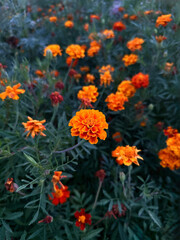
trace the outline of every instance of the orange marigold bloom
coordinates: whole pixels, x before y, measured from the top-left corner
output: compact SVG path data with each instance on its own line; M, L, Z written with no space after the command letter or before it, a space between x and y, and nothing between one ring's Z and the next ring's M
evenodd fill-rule
M122 23L124 22L118 21L120 22L115 22L113 25L113 30L120 31L127 29L126 28L126 26Z
M60 71L54 70L52 72L51 70L51 75L55 77L58 77L60 73L58 72Z
M100 86L105 85L103 86L108 87L106 86L111 84L112 81L113 83L113 81L110 71L106 71L102 74L100 74Z
M171 16L171 14L166 14L168 15L162 15L158 17L156 21L156 25L154 26L159 27L161 25L165 27L168 23L169 22L171 22L172 21Z
M44 50L44 55L42 56L46 56L48 51L52 52L52 56L55 57L58 55L62 56L62 51L59 45L57 44L51 44L53 45L48 45Z
M89 83L93 83L94 85L94 82L95 78L93 74L86 74L85 78L85 82Z
M127 98L133 97L136 91L135 87L133 86L131 81L127 80L122 81L118 86L118 90L117 88L118 91L123 93Z
M106 71L113 72L114 72L114 67L113 67L110 65L105 65L107 66L102 66L99 70L100 73L105 73Z
M64 186L64 188L61 187L60 189L56 184L55 188L55 192L53 192L51 193L53 197L52 198L49 194L49 200L52 201L52 205L53 203L56 207L56 205L65 203L70 196L70 191L68 190L68 186Z
M165 65L164 70L168 72L170 72L171 71L174 64L174 63L167 62Z
M166 36L158 35L160 36L156 36L155 38L158 43L160 43L168 38L164 37Z
M123 139L120 132L117 132L113 134L112 137L115 141L119 143L119 141L120 143Z
M66 53L74 59L84 58L85 56L85 50L83 49L82 48L80 45L76 44L73 44L69 45L66 49Z
M80 67L81 72L89 72L90 70L89 66L84 66Z
M87 52L88 56L92 57L96 55L100 50L101 49L101 45L100 42L94 41L93 40L90 44L90 47Z
M112 157L116 157L116 162L120 165L125 164L123 165L129 166L133 163L134 163L139 166L138 158L142 160L144 159L139 155L138 154L139 151L142 151L140 150L138 150L135 146L130 147L128 144L127 146L123 147L124 146L119 146L113 151L112 152Z
M155 11L152 10L148 10L144 12L145 15L149 15Z
M119 7L118 10L120 12L122 12L126 9L123 7Z
M97 91L98 90L97 87L96 87L93 85L88 85L90 86L85 86L82 88L83 89L79 91L77 96L79 100L80 98L80 100L83 99L89 99L91 103L92 102L96 102L97 100L97 98L99 94Z
M115 37L113 30L111 30L105 29L102 33L105 37L106 39L110 39Z
M89 25L90 24L86 23L84 25L84 30L87 31L89 30Z
M142 50L142 45L144 42L145 41L141 38L136 37L135 39L134 37L134 39L127 42L127 48L133 52L136 50Z
M56 23L58 19L57 18L56 16L51 16L50 18L49 16L49 21L52 22Z
M129 15L128 14L124 14L123 17L123 19L128 19Z
M68 21L65 22L64 25L66 28L73 28L74 26L74 25L73 21L68 20Z
M175 134L173 137L169 137L166 142L167 145L170 150L173 151L176 156L179 157L179 161L180 159L180 133Z
M45 71L37 70L35 72L36 76L37 75L41 78L45 77Z
M132 15L128 18L130 18L130 20L137 20L138 19L137 15Z
M179 169L180 167L180 156L177 156L173 151L172 152L170 148L164 148L166 149L161 149L158 154L159 159L161 160L160 165L164 168L168 167L168 168L172 170Z
M91 16L90 14L90 21L91 23L94 19L99 20L100 20L100 17L97 15L92 14Z
M23 89L17 89L22 85L19 83L13 86L14 87L8 86L6 87L5 92L0 93L0 97L4 102L4 98L5 99L8 97L14 100L18 100L19 98L18 94L19 95L20 94L24 94L25 90Z
M178 130L176 129L174 129L170 126L168 126L166 130L165 128L163 131L165 136L169 137L168 138L172 137L178 133Z
M134 54L129 54L131 55L125 55L122 60L123 61L125 66L127 67L127 66L135 64L138 60L138 55Z
M25 129L25 132L28 132L26 136L27 138L31 133L32 138L36 137L34 136L40 134L42 136L47 136L42 132L47 129L45 127L43 124L45 121L46 123L46 120L38 121L39 120L34 120L30 117L28 115L28 120L30 120L26 122L28 123L23 123L25 122L22 123Z
M72 136L79 136L79 137L89 141L92 144L97 144L98 142L98 138L105 140L107 136L107 134L104 129L108 129L108 125L105 118L105 115L101 112L97 110L92 109L90 110L85 109L78 112L77 112L75 116L70 120L69 125L70 126L72 126L71 133Z
M76 66L78 62L78 59L74 59L74 61L71 56L70 56L66 58L66 63L69 67L72 63L72 67L71 65L72 68ZM73 64L72 62L73 60Z
M128 98L121 92L118 92L114 93L116 94L112 93L105 99L105 102L109 102L107 104L108 108L114 111L117 111L125 109L124 107L124 103L128 101Z
M133 76L131 82L132 80L132 83L136 89L138 89L142 87L145 88L149 86L149 76L148 74L144 74L140 72L140 73L137 74Z

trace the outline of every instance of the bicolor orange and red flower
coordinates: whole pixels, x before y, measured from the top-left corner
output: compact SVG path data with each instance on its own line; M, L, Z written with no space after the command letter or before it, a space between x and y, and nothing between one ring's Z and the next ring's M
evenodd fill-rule
M168 15L162 15L158 17L156 21L156 25L154 26L158 27L161 26L165 27L168 23L172 21L171 14L166 14Z
M133 39L127 42L127 48L133 52L137 50L142 50L142 44L144 43L144 39L136 37L136 38Z
M117 91L121 92L128 98L133 97L136 91L135 87L133 86L131 81L127 80L125 80L121 82L118 86L118 87Z
M66 59L66 63L70 68L70 65L73 69L78 63L78 59L72 59L71 55L70 57L69 55Z
M125 109L124 106L125 102L129 101L128 100L128 98L121 92L116 92L115 94L113 93L110 94L105 100L106 103L107 101L107 105L109 109L113 111L117 111Z
M164 37L166 36L160 35L158 36L155 37L155 38L158 43L160 43L168 38Z
M49 16L49 21L52 22L56 23L58 19L57 18L56 16L51 16L50 18Z
M52 93L51 93L50 97L52 105L55 106L56 106L63 101L63 97L64 96L60 95L60 93L56 91Z
M120 22L115 22L113 25L113 30L120 31L127 29L126 28L126 26L123 22L119 21Z
M100 20L100 17L97 15L93 14L91 15L90 16L90 21L91 23L94 19L99 20Z
M65 22L64 25L66 28L73 28L74 26L74 22L69 20Z
M5 92L0 93L0 97L3 101L8 97L14 100L18 100L19 98L18 94L19 95L20 94L24 94L25 92L25 90L23 89L17 89L22 85L19 83L13 86L14 87L8 86L6 87Z
M149 86L149 76L148 74L144 74L140 72L140 73L137 74L133 76L131 80L132 82L132 83L136 89L138 89L142 87L145 88Z
M178 132L178 130L176 129L174 129L170 126L168 126L166 130L165 128L163 131L165 136L167 136L169 138L175 136Z
M91 225L92 221L91 223L91 214L89 214L85 213L85 209L81 209L80 211L76 211L74 215L77 220L76 221L75 225L80 228L81 231L82 229L82 232L85 228L86 224Z
M134 54L126 55L128 54L124 55L124 56L122 60L123 61L125 66L127 67L127 66L135 64L138 60L138 55Z
M51 52L53 57L56 57L57 55L62 56L62 50L58 44L51 44L53 45L48 45L44 50L44 55L42 56L47 56L48 51L50 51Z
M39 120L34 120L30 117L28 115L28 120L30 120L25 123L24 122L22 123L25 129L25 132L28 132L26 136L28 137L31 133L32 138L36 137L34 136L36 135L47 136L42 132L47 129L45 128L46 127L42 124L46 122L46 120L38 121Z
M70 120L69 125L70 126L72 127L71 131L71 135L74 136L78 136L83 139L87 140L92 144L97 144L98 142L98 138L105 140L107 136L107 134L105 130L103 129L108 129L108 125L105 118L105 115L101 112L97 110L92 109L90 110L85 109L80 111L75 113L77 114Z
M38 77L42 78L45 77L45 71L37 70L36 69L35 73Z
M90 85L88 86L84 86L81 91L80 89L77 96L79 100L84 99L89 99L91 103L92 102L96 102L97 100L98 95L99 95L97 87L94 86L94 85Z
M85 51L80 45L76 44L72 44L70 45L66 48L66 52L70 57L71 55L71 58L75 59L84 58L85 56Z
M56 205L65 203L70 196L70 191L68 190L68 186L66 186L59 188L58 184L57 186L56 184L55 187L54 192L51 193L52 197L49 194L49 199L52 203L53 204L56 206Z
M111 30L105 29L102 33L105 38L106 39L110 39L115 37L113 30Z
M140 150L138 150L135 146L130 147L128 144L127 146L123 147L125 146L119 146L113 151L112 152L112 157L116 157L116 161L119 165L123 165L123 164L127 166L129 166L133 163L134 163L139 166L138 158L142 160L144 159L139 155L138 154L139 151L142 151Z
M168 72L172 71L172 68L174 64L172 61L172 63L168 62L166 62L164 69L167 73Z

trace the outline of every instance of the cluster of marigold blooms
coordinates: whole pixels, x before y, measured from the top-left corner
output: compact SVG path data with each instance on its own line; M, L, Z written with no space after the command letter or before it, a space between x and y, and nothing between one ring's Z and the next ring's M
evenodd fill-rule
M166 148L159 151L158 155L161 161L160 163L162 167L166 168L167 167L171 169L172 170L179 169L180 167L180 134L177 129L173 129L170 125L168 128L164 130L164 135L168 137L167 138L166 142L167 146Z

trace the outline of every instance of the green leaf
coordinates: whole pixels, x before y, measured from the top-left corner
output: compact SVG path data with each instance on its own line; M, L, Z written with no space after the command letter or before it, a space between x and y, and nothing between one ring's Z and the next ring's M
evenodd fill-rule
M40 165L30 156L24 153L25 156L28 161L35 167L40 167Z
M27 233L25 230L20 239L21 240L25 240Z
M30 225L36 221L38 217L39 213L39 209L35 214L32 220L30 221L29 225Z
M10 227L6 222L2 220L2 224L7 231L11 233L13 233L13 232Z
M103 229L104 228L98 228L100 229L93 230L87 233L86 235L82 237L82 240L85 240L94 239L92 238L96 236L96 238L99 234Z
M23 212L17 212L7 215L6 216L4 219L7 220L14 220L22 216L23 214Z
M160 220L156 215L157 214L155 214L151 211L147 210L147 212L156 225L159 226L160 229L162 226L162 224Z

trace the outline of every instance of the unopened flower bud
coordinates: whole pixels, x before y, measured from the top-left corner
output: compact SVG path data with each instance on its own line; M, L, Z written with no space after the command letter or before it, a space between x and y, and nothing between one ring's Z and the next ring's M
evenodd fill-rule
M149 104L148 108L151 112L154 108L154 105L153 104Z
M52 51L48 49L46 52L46 57L50 60L53 58Z
M124 173L125 172L120 172L119 175L120 180L123 184L124 182L126 177Z

